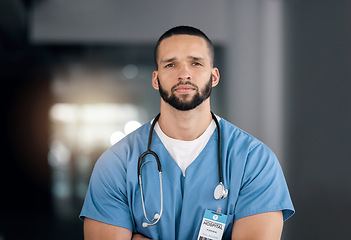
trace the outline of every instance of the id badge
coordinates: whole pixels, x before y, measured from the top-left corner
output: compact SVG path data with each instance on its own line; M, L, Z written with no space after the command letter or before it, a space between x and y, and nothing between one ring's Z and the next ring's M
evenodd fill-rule
M224 231L227 219L227 215L220 213L215 212L217 211L206 210L202 221L201 226L197 240L219 240L222 238Z

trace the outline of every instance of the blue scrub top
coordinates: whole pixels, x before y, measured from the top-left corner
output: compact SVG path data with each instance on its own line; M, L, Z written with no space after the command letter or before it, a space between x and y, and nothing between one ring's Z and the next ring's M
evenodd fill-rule
M154 131L152 139L151 150L157 153L162 165L163 213L161 219L156 225L145 228L141 224L146 221L143 212L137 170L138 158L147 149L148 135L151 126L148 122L106 151L98 160L94 168L80 217L86 217L109 224L126 228L153 239L197 239L204 213L207 209L215 211L220 208L222 212L228 216L223 239L230 239L234 220L260 213L282 210L284 221L294 214L294 209L280 164L272 151L260 141L223 119L219 122L221 131L222 143L222 164L224 185L229 191L227 198L219 200L215 200L213 195L215 187L219 184L217 153L218 132L214 132L204 149L186 170L184 177L180 168L169 154ZM160 212L160 197L159 176L156 161L148 154L144 159L141 172L146 213L150 220L155 214Z

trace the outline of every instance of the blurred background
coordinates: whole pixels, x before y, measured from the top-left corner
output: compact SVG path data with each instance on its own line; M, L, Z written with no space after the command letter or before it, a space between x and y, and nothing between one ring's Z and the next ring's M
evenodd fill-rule
M151 0L146 1L134 0L0 0L0 39L1 121L0 204L0 240L21 239L83 239L82 223L78 218L94 163L103 151L132 131L155 116L159 110L159 94L151 87L151 76L153 69L153 46L163 32L176 25L190 25L200 28L212 39L216 49L215 63L221 74L221 82L214 90L211 103L213 111L266 143L277 155L284 170L297 213L285 223L283 240L337 239L349 239L351 203L351 153L350 149L351 119L351 1L345 0L183 0L173 1Z

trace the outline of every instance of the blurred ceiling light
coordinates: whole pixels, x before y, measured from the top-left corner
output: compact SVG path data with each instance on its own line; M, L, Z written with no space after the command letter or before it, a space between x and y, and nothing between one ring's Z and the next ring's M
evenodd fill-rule
M80 119L86 123L93 123L106 122L115 121L119 119L118 113L120 112L116 111L114 110L116 110L112 104L112 106L107 104L86 104L82 106L81 105L79 114Z
M109 103L93 104L84 104L80 105L76 104L56 103L58 104L53 105L50 111L50 118L55 122L74 123L78 122L85 123L106 123L125 122L131 119L139 118L139 109L133 105L127 104L113 104Z
M76 105L68 104L55 104L50 110L50 118L55 121L60 122L73 123L77 121L77 110L75 106Z
M124 128L124 132L126 135L132 132L137 129L141 126L141 123L137 122L139 121L131 120L133 121L129 121L125 124Z
M128 79L132 79L136 77L137 76L139 71L137 66L133 64L129 64L125 66L122 71L124 76Z
M113 145L118 142L125 137L125 134L124 133L120 131L117 131L113 133L112 134L110 138L110 142L112 146Z
M50 166L54 167L58 167L65 166L70 163L69 162L71 157L71 153L62 142L55 140L51 142L51 144L48 159Z

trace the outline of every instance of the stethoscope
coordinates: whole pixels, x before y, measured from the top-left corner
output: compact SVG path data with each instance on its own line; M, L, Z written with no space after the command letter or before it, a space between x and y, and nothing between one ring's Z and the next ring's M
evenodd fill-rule
M142 205L144 215L146 219L149 223L143 221L142 226L145 227L152 226L158 223L162 215L163 209L163 202L162 179L162 167L158 156L155 152L151 150L151 144L154 127L160 116L159 113L155 118L151 126L148 138L148 142L147 149L139 158L138 163L138 174L140 189ZM160 213L156 213L151 221L146 214L144 201L142 183L141 175L142 159L147 155L152 155L156 160L159 174L160 190ZM221 163L221 140L220 129L218 121L215 115L211 112L212 117L217 127L218 137L218 161L219 183L214 191L214 199L218 200L226 198L228 194L228 189L225 188L223 184L222 168Z

